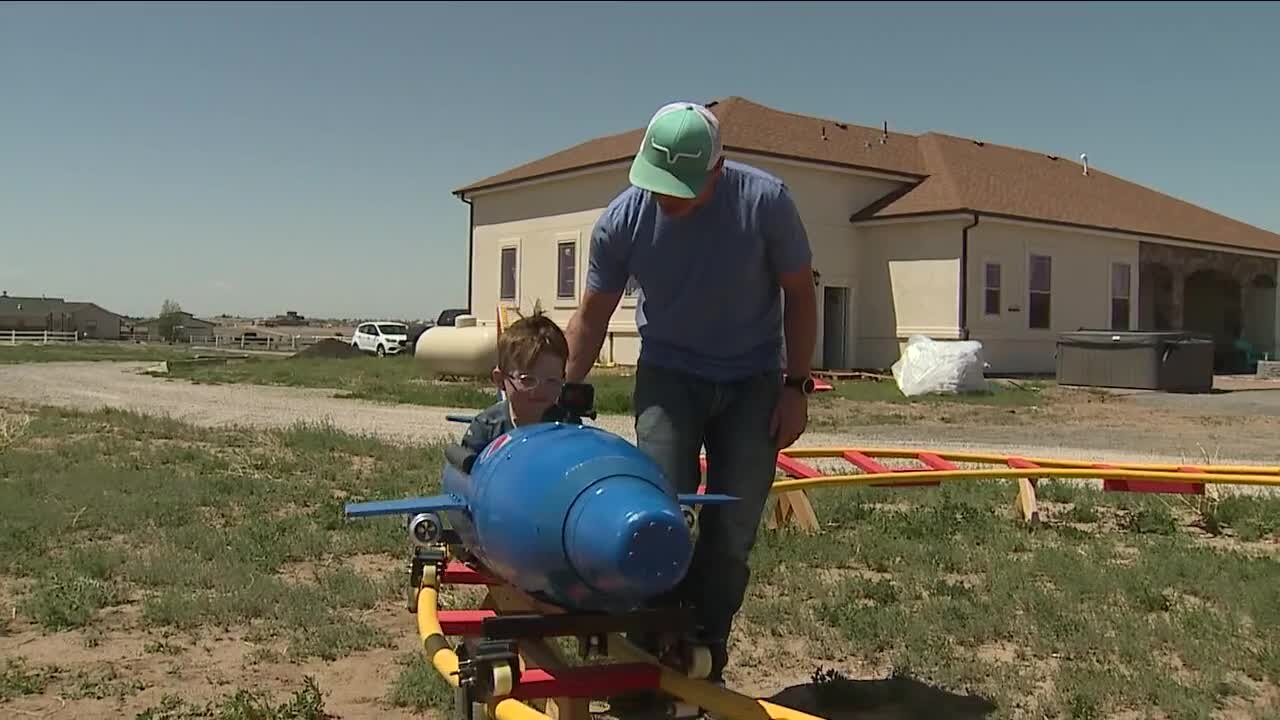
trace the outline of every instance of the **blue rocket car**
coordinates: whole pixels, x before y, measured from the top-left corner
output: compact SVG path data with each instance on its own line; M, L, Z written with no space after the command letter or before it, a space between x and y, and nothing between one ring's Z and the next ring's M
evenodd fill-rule
M735 501L726 495L679 495L657 464L633 444L605 430L577 423L553 421L519 428L492 441L480 454L467 457L465 447L448 448L440 495L400 500L347 504L346 516L410 515L409 532L418 544L451 543L455 554L479 562L484 570L543 602L576 611L625 613L674 588L688 571L693 551L694 506Z

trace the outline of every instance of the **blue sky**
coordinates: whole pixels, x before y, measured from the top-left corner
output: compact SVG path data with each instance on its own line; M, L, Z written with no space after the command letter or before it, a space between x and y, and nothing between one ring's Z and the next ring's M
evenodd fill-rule
M0 6L0 287L14 294L43 294L95 301L118 312L153 315L168 296L197 314L273 314L290 308L311 316L427 317L465 302L466 209L451 189L591 137L642 126L654 109L670 100L739 95L786 110L911 132L934 130L1075 157L1086 151L1093 166L1274 231L1280 231L1280 92L1279 6L1258 4L1056 4L792 3L641 3L421 4L79 4L7 3Z

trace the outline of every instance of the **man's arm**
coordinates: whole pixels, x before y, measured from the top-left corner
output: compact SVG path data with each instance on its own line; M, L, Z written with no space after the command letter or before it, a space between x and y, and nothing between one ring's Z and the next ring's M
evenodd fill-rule
M610 292L598 291L587 288L584 292L580 305L567 324L566 334L569 350L569 356L566 366L566 381L571 382L582 382L599 356L608 327L609 322L622 296L622 291Z
M569 357L566 364L566 381L571 382L582 382L599 356L610 320L619 303L629 277L627 248L620 239L628 236L619 228L615 208L610 207L600 216L592 230L585 286L580 304L567 325L565 333L569 349Z
M786 352L786 375L794 377L806 377L811 372L812 356L816 343L817 309L816 296L811 267L806 265L803 269L781 273L778 279L784 293L784 332Z
M817 321L817 302L812 270L812 253L806 230L791 196L784 185L770 204L769 237L769 255L784 296L784 333L788 376L806 377L811 370L813 352L816 345Z

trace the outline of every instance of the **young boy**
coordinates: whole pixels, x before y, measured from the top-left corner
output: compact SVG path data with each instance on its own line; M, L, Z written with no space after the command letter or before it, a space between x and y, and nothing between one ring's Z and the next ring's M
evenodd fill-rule
M556 404L564 383L568 349L566 337L554 321L541 313L516 321L500 335L498 343L498 364L491 375L495 385L505 392L506 399L487 408L474 419L460 443L477 455L493 440L517 427L541 422L548 410Z

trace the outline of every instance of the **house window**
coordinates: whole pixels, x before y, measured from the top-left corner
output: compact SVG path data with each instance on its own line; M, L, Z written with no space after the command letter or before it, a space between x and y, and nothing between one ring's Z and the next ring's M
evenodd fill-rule
M501 251L501 263L499 299L505 301L514 301L516 297L517 263L517 247L503 247Z
M1131 300L1131 266L1127 263L1112 263L1111 268L1111 330L1129 330Z
M634 276L629 278L624 290L624 297L633 297L637 294L638 288L638 284Z
M571 241L558 242L557 283L557 299L573 299L575 295L576 263L576 242Z
M985 268L984 291L984 314L989 315L999 315L1001 303L1001 265L997 263L986 263Z
M1029 266L1029 297L1028 301L1029 311L1028 316L1030 329L1048 329L1051 324L1051 258L1047 256L1031 255Z

